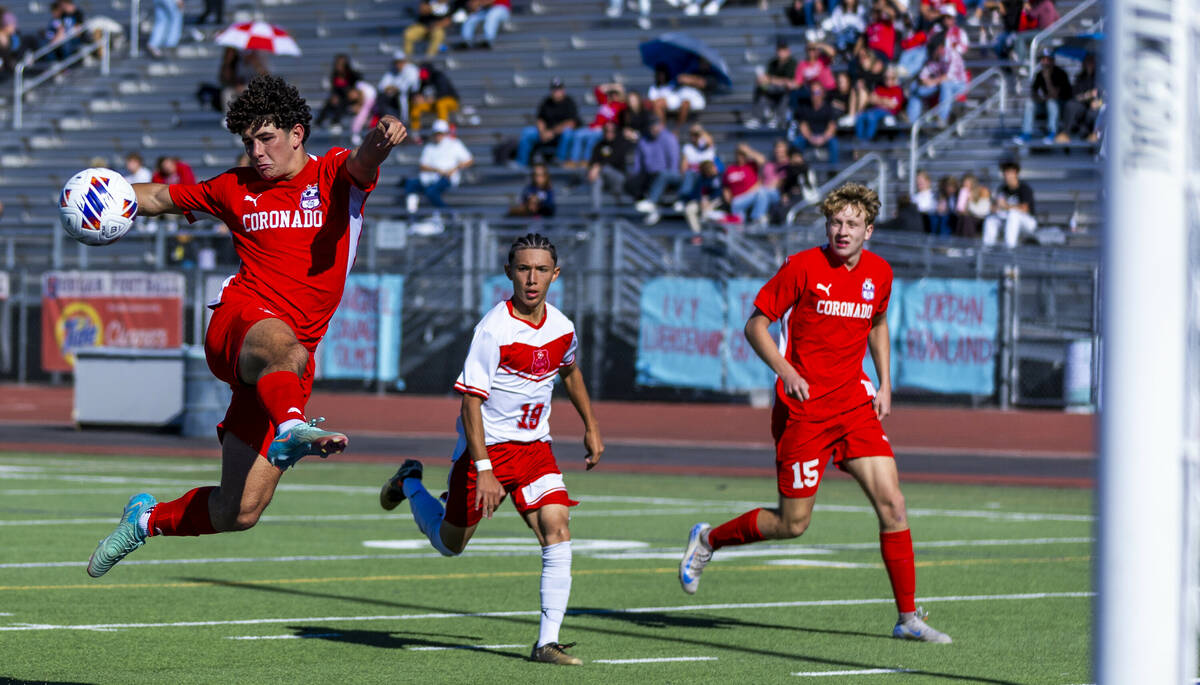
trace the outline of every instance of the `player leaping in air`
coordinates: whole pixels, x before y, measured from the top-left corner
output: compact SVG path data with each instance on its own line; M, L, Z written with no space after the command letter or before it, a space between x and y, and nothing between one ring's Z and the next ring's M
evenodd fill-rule
M463 369L454 387L462 396L461 413L457 423L458 440L450 472L445 506L428 492L421 481L422 463L408 459L382 488L380 498L383 508L390 511L407 498L419 529L443 556L456 556L463 551L483 516L489 518L506 495L511 495L515 507L536 536L542 549L540 632L530 658L534 661L577 666L583 661L565 651L574 644L559 644L559 633L570 594L572 556L567 508L576 504L569 497L551 449L549 429L552 390L557 377L562 377L566 392L585 425L586 469L596 466L604 449L582 375L576 364L577 341L572 321L545 300L549 288L559 273L555 246L543 236L529 233L513 242L504 271L513 285L513 298L495 305L476 326Z
M229 227L242 266L209 305L213 312L204 342L209 369L233 388L231 404L216 431L222 446L221 485L196 488L172 501L159 503L145 492L131 498L114 532L101 541L89 561L87 572L97 578L152 536L198 535L250 529L271 501L282 472L306 455L339 454L347 445L346 435L321 429L303 413L311 391L315 349L339 304L361 232L365 200L376 183L380 164L406 136L405 126L394 117L384 116L355 151L335 147L322 157L310 155L304 147L310 132L311 110L295 88L278 77L260 75L231 105L225 121L228 131L240 137L251 162L196 185L139 183L134 185L141 215L185 214L198 210L216 216Z
M830 459L857 480L878 515L882 557L890 579L899 615L893 637L939 643L951 643L950 637L928 626L915 604L915 572L913 548L894 455L881 424L891 405L889 329L886 315L892 284L892 269L882 258L863 249L881 205L875 192L861 185L848 183L832 191L822 202L828 244L791 255L757 295L754 312L745 325L746 340L778 376L771 430L775 441L779 507L755 509L713 528L703 522L692 527L678 576L685 593L696 593L701 574L716 549L771 539L789 539L801 536L809 524L820 479ZM864 350L869 346L881 386L877 392L862 369ZM782 354L768 332L769 322L784 319L786 347Z

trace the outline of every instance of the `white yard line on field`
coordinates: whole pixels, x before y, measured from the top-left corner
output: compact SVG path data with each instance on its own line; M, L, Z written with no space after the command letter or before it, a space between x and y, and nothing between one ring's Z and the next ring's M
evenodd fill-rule
M93 624L40 624L20 623L0 626L0 632L16 632L62 630L104 631L127 629L149 629L179 627L201 627L295 623L316 623L423 620L540 616L538 609L517 611L467 612L446 612L415 614L234 619L222 620ZM645 607L577 612L568 609L568 614L581 616L594 615L670 613L684 612L832 606L891 605L895 601L893 597L879 598L749 603L731 603ZM951 602L1014 601L1090 598L1094 596L1094 592L1047 592L1037 593L986 595L964 595L920 598L924 603Z
M820 677L841 676L864 675L886 674L907 673L914 672L909 669L892 669L879 668L875 669L844 670L836 671L824 671L802 672L791 673L792 676L807 677Z
M717 657L707 656L695 656L691 657L671 657L649 658L623 659L593 659L590 663L617 664L637 664L656 663L679 662L692 662L715 661L719 659Z

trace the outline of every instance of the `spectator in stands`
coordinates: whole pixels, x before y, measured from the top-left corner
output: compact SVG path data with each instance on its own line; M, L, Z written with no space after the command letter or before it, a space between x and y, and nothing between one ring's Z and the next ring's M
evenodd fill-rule
M684 213L685 219L694 235L691 240L692 244L699 244L701 240L702 218L712 217L724 201L724 196L721 175L714 161L705 161L700 166L697 183L685 194L681 192L681 198L684 203Z
M722 176L724 197L731 213L759 226L765 226L769 220L770 196L760 182L760 170L766 161L764 157L745 143L739 143L735 151L734 163L726 168Z
M79 50L82 44L91 38L84 33L68 40L64 39L76 27L82 27L84 23L83 13L76 6L72 0L55 0L51 5L51 19L44 33L44 38L47 44L61 39L66 41L53 54L56 60L61 61Z
M1060 17L1053 0L1030 0L1029 13L1032 17L1033 25L1028 28L1031 30L1042 30L1049 27L1058 21Z
M847 67L847 72L850 76L858 93L859 103L867 103L871 95L879 85L884 83L886 70L883 60L873 51L862 49L857 51L855 57Z
M446 120L437 119L432 126L432 140L424 145L419 162L419 172L417 177L409 177L404 184L406 195L406 208L411 214L417 211L422 193L434 207L440 209L446 207L442 195L448 188L460 186L463 170L473 165L473 157L460 140L450 135L450 126Z
M566 92L564 81L556 77L550 81L550 93L542 101L537 109L535 125L525 127L522 131L517 154L518 165L526 166L530 164L532 154L536 148L552 147L558 160L563 161L567 159L575 128L579 125L580 121L576 103Z
M957 224L957 198L959 190L959 181L955 177L948 175L943 177L939 180L934 211L929 215L930 221L930 233L939 236L948 236L955 232Z
M148 183L153 181L153 174L144 164L144 160L140 153L135 151L127 154L125 162L126 173L122 175L130 184L137 183Z
M628 181L627 171L629 154L633 147L633 143L625 137L616 122L607 122L603 128L603 137L592 150L586 178L591 187L592 208L597 212L601 208L603 193L607 190L614 193L619 201L621 191L625 188Z
M1053 51L1045 48L1039 56L1039 69L1033 78L1030 94L1024 105L1023 122L1020 136L1013 141L1019 144L1027 143L1033 137L1035 117L1045 116L1047 134L1043 142L1048 144L1053 143L1058 131L1062 108L1072 99L1072 87L1068 74L1055 63Z
M225 0L204 0L204 11L191 22L198 25L212 24L223 25L224 19Z
M806 47L806 59L798 63L794 80L795 88L791 98L793 109L801 103L804 97L808 95L807 90L811 83L818 83L826 93L836 88L836 82L830 67L833 57L832 50L829 46L819 43L809 43Z
M448 121L451 114L460 108L459 96L452 82L444 72L434 67L431 62L422 63L419 70L420 84L418 92L413 95L411 101L411 130L418 133L421 128L421 121L425 112L434 111L437 120ZM420 136L417 134L415 142L420 142Z
M1015 248L1021 237L1033 235L1037 228L1038 222L1034 215L1035 209L1034 194L1032 188L1019 178L1020 166L1016 161L1005 161L1001 165L1004 180L993 195L993 212L983 221L983 245L988 246L996 245L1002 228L1005 247Z
M645 222L649 225L659 221L658 202L669 186L678 186L683 179L679 172L680 162L680 148L677 138L666 127L660 118L651 119L650 131L638 140L635 152L632 171L633 179L631 183L636 195L644 194L644 198L635 205L636 209L646 215Z
M839 53L848 53L852 47L856 44L866 27L865 16L865 7L860 4L858 0L842 0L834 8L830 16L821 23L822 30L830 36L833 45Z
M495 41L502 24L510 18L512 0L469 0L467 7L470 13L462 25L461 30L462 43L460 47L468 49L474 46L485 49L491 49ZM481 23L483 27L483 40L475 44L475 33Z
M991 199L989 189L972 174L968 173L963 176L962 184L957 201L958 222L956 231L957 235L968 238L978 237L981 224L991 211Z
M421 0L417 12L416 22L407 27L404 32L404 53L409 54L414 54L415 44L421 40L427 40L425 55L430 58L438 53L444 40L446 29L451 25L452 5L449 0Z
M839 115L838 123L839 127L852 127L859 111L858 94L852 83L850 75L844 71L840 71L835 78L836 88L827 94L830 105Z
M360 79L349 94L349 111L354 114L351 126L351 144L356 147L362 143L361 131L367 126L374 114L377 92L374 86L365 79Z
M868 98L868 104L865 110L859 114L856 120L856 135L860 140L869 141L874 139L880 124L895 126L897 117L904 111L905 99L904 92L898 81L896 67L891 66L886 69L884 82L876 87Z
M545 164L537 163L532 166L530 182L522 191L520 202L509 209L508 216L517 217L541 217L548 218L554 216L556 209L554 194L549 173Z
M788 209L802 200L813 204L817 203L820 197L817 191L817 184L815 174L808 165L802 153L799 149L793 147L788 150L788 164L785 175L778 188L779 196L777 206L780 224Z
M668 114L675 114L678 127L685 125L691 112L703 110L706 105L706 100L702 92L692 85L686 85L681 81L673 79L666 64L660 63L654 67L654 83L647 92L646 100L658 119L665 121Z
M997 57L1001 59L1008 59L1015 49L1018 61L1025 53L1025 40L1019 37L1021 33L1033 30L1037 25L1032 13L1032 7L1028 0L984 0L983 6L985 10L992 10L1001 17L1002 30L997 34L993 49Z
M914 122L921 116L924 100L936 95L939 101L935 126L944 127L948 125L952 107L959 94L967 88L967 76L962 57L958 52L948 49L943 37L936 36L928 42L929 59L922 68L913 86L913 91L907 103L907 113L910 121Z
M331 121L331 131L336 134L341 132L341 121L351 107L351 94L362 77L361 73L352 67L348 54L340 53L334 57L329 78L329 93L315 122L315 126L324 127L327 121Z
M895 60L897 56L897 33L894 22L894 16L890 7L886 6L877 6L871 12L871 20L866 27L860 39L860 47L875 52L884 63L889 63Z
M788 96L795 83L795 76L798 64L790 49L787 39L779 36L776 41L776 54L765 66L757 69L755 89L753 95L753 115L746 122L747 127L753 129L765 125L771 128L777 128L781 119L780 107L788 103Z
M1063 108L1059 138L1060 142L1067 142L1072 139L1083 140L1094 140L1098 116L1103 103L1096 74L1096 63L1094 54L1089 53L1084 56L1072 88L1072 98L1065 103Z
M393 64L380 80L377 88L376 111L380 116L389 115L395 116L403 122L409 122L410 98L419 90L421 81L419 68L408 60L406 53L398 50L393 53Z
M706 2L703 0L680 0L684 7L684 14L687 16L697 16L702 13L707 16L713 16L717 15L724 4L726 0L709 0ZM668 4L673 4L672 0L668 0Z
M947 8L956 15L966 13L966 6L962 0L921 0L917 16L918 20L916 29L926 31L936 30L939 24L947 14Z
M161 58L164 50L177 48L182 35L183 13L183 0L154 0L154 24L147 45L147 51L152 57Z
M683 144L681 149L680 170L682 177L679 190L680 200L677 204L676 211L683 210L682 202L685 196L691 196L693 187L700 181L700 165L706 161L712 161L720 167L715 144L711 135L699 123L693 123L690 128L687 142Z
M779 205L782 195L781 188L788 171L790 147L786 139L776 139L773 145L771 158L762 165L759 170L761 182L769 198L769 204L773 208Z
M240 60L239 50L232 47L225 47L222 53L221 63L218 69L218 78L216 84L206 82L199 85L195 95L198 102L202 107L206 105L217 112L224 112L224 99L223 94L226 88L232 89L236 87L238 82L238 67Z
M936 210L937 197L929 174L924 170L919 170L915 176L916 193L912 197L913 202L922 216L926 233L930 230L932 223L932 216Z
M785 15L792 26L807 26L814 27L818 25L817 17L825 14L825 4L823 0L792 0L785 9Z
M4 79L13 72L23 50L20 34L17 31L17 22L15 15L0 6L0 80Z
M837 137L837 120L839 115L826 101L824 88L816 81L810 85L810 104L799 107L795 112L792 126L789 130L789 139L792 145L802 150L809 148L824 148L828 151L830 163L837 165L839 161L839 147Z
M638 4L639 17L636 24L643 30L648 30L652 27L650 18L651 8L650 0L637 0ZM611 18L617 18L621 16L625 0L609 0L609 5L606 11L606 15Z
M613 82L599 85L594 88L594 96L597 102L597 113L587 128L581 127L574 130L569 152L563 166L567 168L585 167L590 159L593 147L603 136L604 125L610 122L618 122L626 106L625 98L626 94L623 84Z
M152 177L152 183L192 185L196 183L195 174L190 166L175 156L162 156L157 159Z
M629 91L626 96L626 107L620 119L623 135L632 142L636 142L641 137L649 132L652 122L656 117L640 94L635 91Z
M925 233L925 219L914 203L912 198L906 193L901 193L897 199L897 209L896 214L893 218L878 223L875 228L891 232Z

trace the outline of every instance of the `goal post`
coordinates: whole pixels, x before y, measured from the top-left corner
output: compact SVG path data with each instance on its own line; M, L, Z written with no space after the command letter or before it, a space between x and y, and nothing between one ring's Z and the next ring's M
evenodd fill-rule
M1195 260L1198 221L1189 179L1197 170L1197 96L1196 36L1191 27L1193 13L1200 15L1200 4L1165 0L1108 0L1105 24L1108 40L1104 47L1108 89L1103 248L1103 374L1100 424L1097 591L1093 659L1098 684L1195 682L1197 646L1195 570L1197 566L1195 456L1196 398L1188 392L1200 383L1200 362L1195 351L1195 285L1200 282L1200 260Z

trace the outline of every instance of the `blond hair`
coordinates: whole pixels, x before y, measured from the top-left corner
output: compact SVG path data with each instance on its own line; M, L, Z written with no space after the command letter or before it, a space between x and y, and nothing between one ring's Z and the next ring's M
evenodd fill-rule
M821 210L827 221L847 207L855 207L863 216L865 225L869 226L873 224L878 215L881 204L876 192L863 185L855 183L845 183L832 191L826 196L821 205Z

